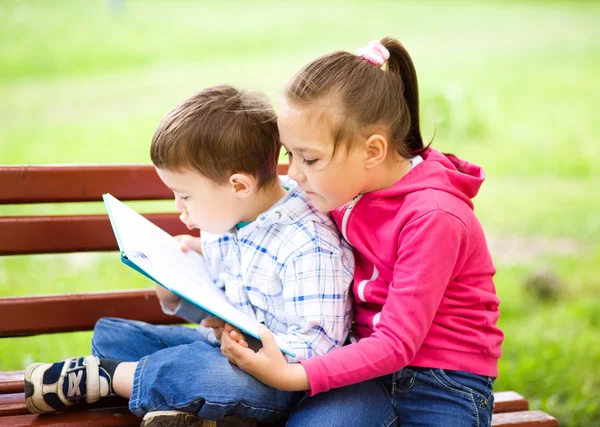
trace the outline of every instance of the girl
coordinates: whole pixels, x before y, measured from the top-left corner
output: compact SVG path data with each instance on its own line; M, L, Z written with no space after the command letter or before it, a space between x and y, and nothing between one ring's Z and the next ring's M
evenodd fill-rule
M354 279L355 314L352 343L331 353L295 364L287 364L266 328L262 333L263 349L257 353L248 348L242 335L227 325L228 334L224 334L222 352L238 366L270 386L284 390L310 390L289 419L289 425L382 426L489 426L493 407L492 385L496 376L503 335L497 326L499 302L492 278L495 272L481 225L474 214L472 200L485 178L482 168L424 145L420 132L417 78L412 60L403 46L391 37L361 48L358 55L335 51L312 62L299 71L287 85L279 119L280 134L290 160L289 176L298 182L318 210L331 211L344 236L354 248L357 263Z

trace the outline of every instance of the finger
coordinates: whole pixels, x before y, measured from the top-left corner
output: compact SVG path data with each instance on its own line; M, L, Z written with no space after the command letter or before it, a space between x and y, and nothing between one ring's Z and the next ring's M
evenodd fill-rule
M211 316L202 320L201 324L206 327L217 328L222 328L225 326L225 322L221 319L217 317Z
M238 341L238 344L246 348L249 348L249 346L247 342L243 339L242 339Z
M258 334L263 346L262 351L268 354L280 353L280 351L274 337L273 333L267 328L263 325L259 325Z
M252 354L256 353L254 351L241 345L236 341L231 338L228 334L223 334L221 344L221 350L227 357L236 361L235 363L246 360L247 355L249 354L245 352L251 352Z
M237 330L233 330L229 332L229 336L236 341L240 341L240 340L244 339L244 336Z

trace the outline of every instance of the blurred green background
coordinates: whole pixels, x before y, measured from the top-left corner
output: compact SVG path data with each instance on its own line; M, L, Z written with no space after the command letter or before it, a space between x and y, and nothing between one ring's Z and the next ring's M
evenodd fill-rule
M234 1L4 1L0 2L0 164L149 162L149 139L163 114L192 91L222 82L263 90L276 101L286 80L305 63L330 50L343 49L353 51L370 41L390 34L400 39L412 53L420 80L423 134L430 139L436 130L434 146L483 165L488 179L476 201L476 212L484 225L498 270L495 284L502 300L500 324L506 335L496 390L516 390L530 399L533 406L557 416L564 426L588 426L600 421L600 210L600 5L593 2L472 2L466 1L362 2L356 1L287 3ZM0 258L0 296L6 296L151 286L148 281L119 263L117 253ZM51 360L89 352L89 332L0 340L0 371L21 369L34 360ZM0 207L0 215L104 211L102 204ZM142 210L171 210L169 203L134 204Z

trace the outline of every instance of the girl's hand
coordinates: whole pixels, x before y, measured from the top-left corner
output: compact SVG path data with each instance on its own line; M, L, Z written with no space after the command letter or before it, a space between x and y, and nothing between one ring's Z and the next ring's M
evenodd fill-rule
M196 237L189 235L178 235L173 238L178 241L180 245L180 247L183 252L188 252L190 249L202 255L201 237Z
M239 333L231 327L228 323L225 327L226 333L222 334L221 347L221 352L233 363L265 384L283 391L302 391L310 388L304 368L299 364L288 364L279 349L271 332L264 326L260 327L259 334L263 347L259 352L255 352L241 342L236 341Z

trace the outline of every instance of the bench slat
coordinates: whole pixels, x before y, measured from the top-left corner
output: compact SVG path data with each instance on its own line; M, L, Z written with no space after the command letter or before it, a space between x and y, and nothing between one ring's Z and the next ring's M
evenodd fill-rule
M102 194L109 193L121 200L152 200L173 199L173 194L160 180L151 164L128 164L126 165L55 165L33 166L26 165L8 166L0 166L0 204L15 204L100 201ZM279 164L278 173L282 175L287 174L288 164Z
M0 417L12 415L19 415L28 413L25 403L25 397L24 393L12 393L10 394L0 394Z
M41 426L64 427L103 427L107 426L116 427L139 427L140 423L140 419L134 415L126 408L119 408L92 410L83 412L68 412L52 414L46 414L41 416L35 415L20 415L0 417L0 427L20 427Z
M122 427L139 426L140 419L135 416L125 407L118 408L97 409L80 412L74 411L63 412L55 414L47 414L42 416L30 415L18 415L0 416L0 427L10 426L14 427L37 426L72 427L79 426L117 426ZM492 420L492 426L497 427L558 427L557 420L542 411L529 411L510 413L494 414Z
M152 200L173 198L173 193L161 182L152 165L147 164L131 165L57 165L35 166L0 166L0 204L99 201L104 193L110 193L121 200Z
M57 253L103 251L114 250L118 249L117 244L107 215L83 215L81 216L41 216L19 217L0 217L0 256L7 255ZM178 214L146 214L145 217L172 235L183 234L191 233L180 220Z
M0 395L0 417L15 415L26 415L30 414L26 407L25 400L25 396L23 392L19 393ZM97 403L89 404L81 403L77 405L63 408L58 412L80 412L86 410L112 408L128 408L128 403L127 399L114 395L113 395L100 399Z
M495 414L492 419L492 427L558 427L558 420L542 411L536 410L531 411L527 411L507 413Z
M506 392L498 392L494 393L494 413L516 412L521 411L527 411L529 407L528 401L522 396L518 393L511 391Z
M0 299L0 337L23 336L50 333L91 330L98 319L102 317L122 317L157 324L172 324L185 323L181 318L164 314L160 308L154 289L141 289L139 290L100 292L73 294L63 294L40 296L12 297Z
M13 393L23 392L24 388L23 382L24 376L24 371L9 371L5 372L0 372L0 395L4 394Z

